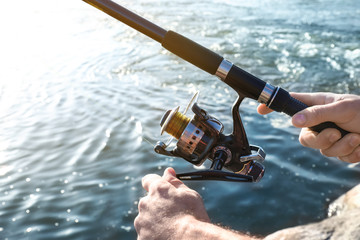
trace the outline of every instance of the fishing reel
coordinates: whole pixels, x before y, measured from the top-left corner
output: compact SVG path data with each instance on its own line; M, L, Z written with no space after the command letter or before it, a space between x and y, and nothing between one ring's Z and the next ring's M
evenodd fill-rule
M240 104L244 98L240 94L232 107L233 127L233 132L228 135L223 134L224 126L219 120L211 116L197 104L198 91L193 97L183 113L179 113L179 107L167 111L162 118L161 123L161 134L166 132L172 136L167 143L159 141L156 145L154 149L156 153L173 157L180 157L197 166L202 165L206 159L210 159L212 162L210 169L186 173L177 174L177 178L181 180L213 180L243 182L257 182L262 178L265 168L261 163L265 160L265 153L261 147L249 145L245 130L242 123L239 112ZM171 150L167 150L174 139L177 140L176 146ZM190 108L195 115L191 118L185 115ZM223 171L224 167L228 171Z

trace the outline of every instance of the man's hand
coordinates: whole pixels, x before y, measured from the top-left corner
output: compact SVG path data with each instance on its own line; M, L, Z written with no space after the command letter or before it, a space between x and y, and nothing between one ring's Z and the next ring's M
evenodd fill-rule
M163 177L153 174L147 175L143 178L142 183L144 189L148 192L147 196L141 199L138 206L139 210L139 214L135 220L135 228L138 234L138 239L155 239L159 240L164 239L182 239L177 236L182 236L182 232L186 230L184 228L187 222L196 220L206 222L210 222L210 221L200 196L197 192L189 188L178 179L176 177L174 169L170 168L165 170Z
M360 97L355 95L345 94L321 93L291 93L291 96L301 101L310 106L304 110L295 114L292 118L292 124L296 127L302 128L299 138L300 143L304 146L319 149L322 154L329 157L337 157L341 160L352 163L360 161ZM333 122L340 127L350 132L349 134L342 138L340 132L335 129L326 129L318 133L311 131L308 127L314 126L327 121ZM259 105L258 110L259 114L266 114L272 111L264 105Z
M162 177L154 174L147 175L142 179L142 184L148 195L140 200L138 205L139 213L134 222L135 228L138 234L138 240L180 240L178 239L195 240L203 239L212 240L225 240L232 239L245 240L256 239L240 233L222 228L211 223L200 195L195 191L189 188L177 178L174 169L168 167Z

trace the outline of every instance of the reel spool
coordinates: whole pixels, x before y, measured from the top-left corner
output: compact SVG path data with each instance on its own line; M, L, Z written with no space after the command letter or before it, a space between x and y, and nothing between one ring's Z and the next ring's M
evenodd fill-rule
M198 92L193 96L183 114L179 112L179 106L165 113L160 123L161 127L161 135L165 132L172 136L166 144L159 141L156 145L154 149L158 154L175 157L180 157L193 164L199 166L207 159L211 160L212 164L209 170L178 174L177 177L182 180L214 180L244 182L258 182L262 177L264 173L264 166L259 162L263 162L266 154L260 147L249 145L246 135L239 113L239 107L243 99L240 95L232 107L233 123L233 132L228 135L223 134L224 125L217 119L208 114L205 110L199 107L197 103L198 96ZM167 150L170 144L175 138L177 141L176 146L171 150ZM190 107L194 115L191 119L185 115ZM221 170L225 167L228 171Z

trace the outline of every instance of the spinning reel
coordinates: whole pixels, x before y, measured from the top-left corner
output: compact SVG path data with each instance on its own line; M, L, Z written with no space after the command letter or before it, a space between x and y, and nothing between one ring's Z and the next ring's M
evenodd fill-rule
M246 182L258 182L264 174L264 167L259 163L265 159L265 153L260 147L249 145L239 114L239 108L242 100L246 97L256 100L273 110L284 113L291 116L309 106L294 98L284 89L273 86L247 72L216 53L173 31L168 31L134 13L110 0L83 0L104 12L160 43L164 48L208 73L217 77L236 91L239 95L232 108L233 126L233 132L227 136L223 134L223 126L221 122L208 114L205 110L199 107L196 102L197 93L193 98L183 114L179 112L179 107L166 112L161 122L162 132L166 132L178 140L175 149L167 150L171 141L166 144L159 141L155 147L156 152L167 156L180 157L195 165L201 165L208 157L212 162L211 168L206 171L199 171L190 173L178 174L178 178L184 180L216 180ZM327 128L334 128L339 130L343 136L349 133L332 122L324 122L309 128L314 131L319 132ZM192 119L184 115L190 107L195 114ZM223 167L230 171L222 171Z
M164 115L161 121L161 134L166 132L172 136L167 143L162 142L158 142L155 147L155 153L173 157L180 157L197 166L202 165L206 159L210 159L212 164L209 170L178 174L177 177L181 180L215 180L241 182L258 182L262 177L264 173L264 167L260 162L264 161L266 155L262 148L257 146L249 145L245 130L242 123L239 112L239 107L244 97L239 96L232 107L233 127L233 132L227 136L223 134L224 126L219 120L211 116L197 104L198 92L193 97L183 113L179 113L179 107L167 111ZM166 150L174 138L177 139L176 147L171 150ZM195 115L191 119L185 115L190 107L192 111ZM223 167L230 171L222 171Z

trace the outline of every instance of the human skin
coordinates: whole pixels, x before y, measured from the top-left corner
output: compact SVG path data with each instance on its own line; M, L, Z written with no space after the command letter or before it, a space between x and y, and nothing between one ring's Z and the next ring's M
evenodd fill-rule
M183 182L176 178L175 169L169 168L165 170L163 177L153 174L146 175L142 180L142 185L148 194L140 200L138 205L139 213L134 222L135 228L138 234L138 240L168 240L166 239L177 240L183 239L190 240L194 239L221 240L235 239L244 240L253 240L260 239L212 224L206 211L201 197L197 192L187 187Z
M200 195L195 191L189 188L177 178L174 169L169 168L165 170L163 177L153 174L146 175L142 180L142 184L148 194L138 202L139 213L134 222L135 228L138 234L138 240L159 240L172 239L177 240L181 239L192 240L206 239L210 240L235 239L241 240L272 239L281 239L287 230L281 230L263 238L255 237L242 233L221 227L212 223L209 218ZM310 107L294 115L292 119L293 125L302 129L298 140L305 146L320 149L321 153L327 156L333 156L348 162L360 162L360 97L355 95L324 93L306 94L308 93L292 93L292 96L298 99L306 104ZM335 129L326 129L318 134L307 128L326 121L330 121L335 123L340 127L351 132L342 138L340 132ZM261 114L267 114L272 111L264 105L260 105L257 110Z
M149 193L138 202L139 213L134 222L134 225L138 235L137 240L230 240L275 240L282 239L287 233L287 229L280 230L265 237L256 237L211 223L200 195L195 191L187 187L183 182L176 178L175 170L171 168L167 168L162 177L155 174L150 174L145 176L142 181L142 186Z
M320 93L291 93L292 96L308 105L309 107L295 114L292 118L292 123L295 127L302 128L299 137L299 141L304 146L319 149L322 154L329 157L336 157L343 161L351 163L360 162L360 96L348 94ZM319 124L328 121L333 122L346 131L351 132L342 138L340 133L338 130L330 128L324 130L319 133L310 130L309 127ZM258 106L258 113L265 115L273 111L262 104Z

